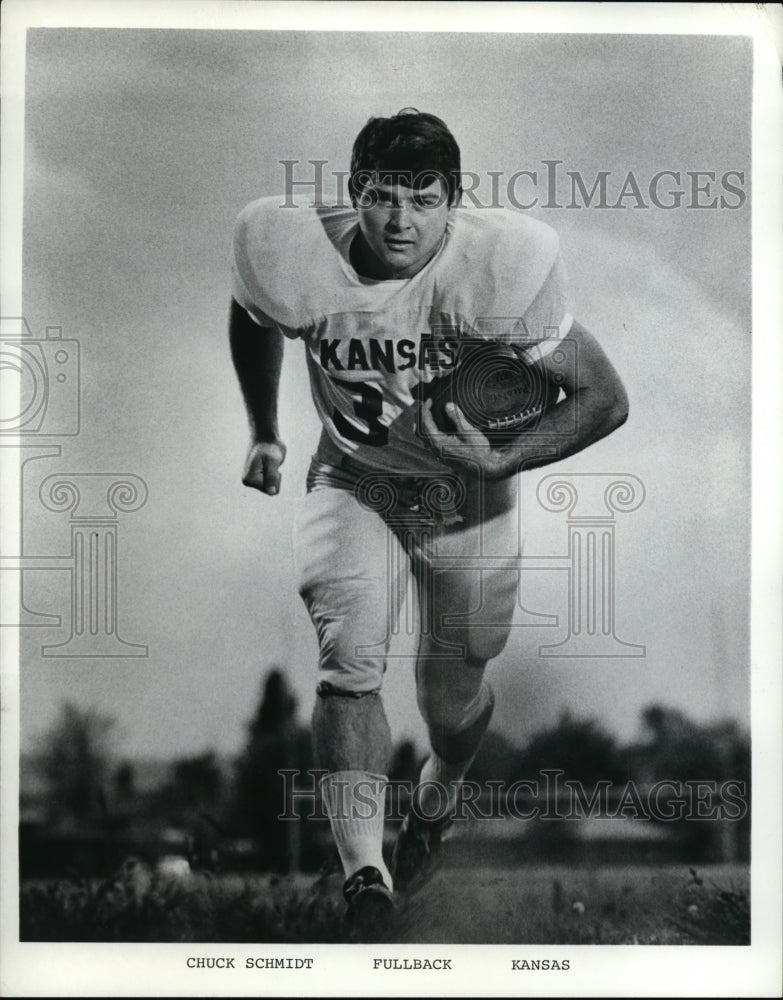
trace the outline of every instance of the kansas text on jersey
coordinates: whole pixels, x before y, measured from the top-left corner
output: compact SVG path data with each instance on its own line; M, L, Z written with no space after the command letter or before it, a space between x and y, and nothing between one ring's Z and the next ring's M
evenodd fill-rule
M531 360L548 352L567 333L572 321L565 304L565 282L557 235L550 227L510 210L453 209L441 248L419 273L408 279L375 280L360 276L350 264L349 249L358 229L357 213L349 208L282 207L280 198L263 198L248 205L239 216L234 234L233 295L261 327L277 327L288 337L305 341L313 400L329 437L339 450L372 467L406 474L445 468L415 430L417 387L445 373L454 362L456 342L463 337L479 337L523 344Z

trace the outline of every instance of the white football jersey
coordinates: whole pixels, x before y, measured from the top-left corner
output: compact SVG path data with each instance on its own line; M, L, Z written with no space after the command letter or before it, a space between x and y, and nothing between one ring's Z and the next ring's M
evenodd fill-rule
M306 198L284 207L280 196L254 201L241 212L235 229L233 263L234 297L261 327L277 327L288 337L304 340L314 403L330 439L340 451L375 469L413 474L446 468L415 430L418 386L446 373L455 360L454 342L468 336L523 344L531 360L548 352L569 331L572 319L566 310L564 273L556 232L546 225L508 209L456 209L451 212L445 238L438 252L417 275L407 279L374 280L359 275L350 264L349 248L358 230L358 214L350 207L309 207Z

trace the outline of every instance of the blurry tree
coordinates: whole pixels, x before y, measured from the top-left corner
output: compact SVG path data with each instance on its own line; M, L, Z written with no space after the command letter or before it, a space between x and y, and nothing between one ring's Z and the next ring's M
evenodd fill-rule
M523 757L521 748L491 728L484 736L478 753L468 773L468 779L484 784L487 780L501 780L511 784L525 775L523 769Z
M236 763L235 778L235 819L243 831L258 841L263 867L285 872L300 865L300 823L276 818L286 810L285 793L286 786L280 771L284 769L306 770L312 766L309 731L298 727L296 719L296 702L281 668L273 668L265 678L261 699L256 713L247 726L248 735L244 750Z
M613 737L593 719L576 719L568 711L564 711L554 727L541 731L532 738L523 755L521 764L529 777L544 769L556 769L564 771L564 778L579 781L586 785L594 784L597 780L624 781L628 776L627 769Z
M125 760L114 769L108 784L110 792L107 802L101 798L104 803L104 825L105 831L119 833L127 830L138 817L140 805L139 797L136 790L136 772L132 762Z
M183 758L174 762L172 770L174 786L177 790L177 795L186 806L210 807L214 808L220 804L223 782L223 775L214 750L196 756Z
M177 759L171 764L168 781L154 793L155 811L161 815L165 815L171 824L187 826L198 816L205 812L215 815L219 814L223 806L224 777L216 753L211 750L200 754Z
M702 726L677 709L657 704L644 708L641 719L648 738L642 745L641 750L647 777L655 781L665 779L676 781L733 778L744 777L736 773L737 769L749 771L749 750L746 737L733 720Z
M134 798L135 792L135 770L133 765L130 761L126 761L119 765L114 773L113 780L115 796L118 802L124 803Z
M107 780L110 757L110 733L115 724L115 719L90 708L81 708L70 701L61 706L60 715L43 739L44 747L39 759L41 771L49 786L48 805L50 823L66 823L84 826L103 819L105 810L104 788Z
M640 781L650 783L662 781L683 784L687 782L714 782L719 784L726 780L744 782L748 806L750 791L750 746L748 736L733 719L707 724L700 724L675 708L655 703L644 709L641 718L646 739L629 750L629 757L634 763L634 777ZM700 819L691 815L674 824L689 856L695 860L728 860L745 855L749 845L749 818L740 823L716 823L711 819Z
M184 850L192 867L212 869L219 867L222 845L229 832L225 828L226 795L225 790L225 776L217 754L210 750L197 755L178 758L170 764L166 781L145 797L144 807L147 817L159 830L165 828L180 834L185 842L175 849Z

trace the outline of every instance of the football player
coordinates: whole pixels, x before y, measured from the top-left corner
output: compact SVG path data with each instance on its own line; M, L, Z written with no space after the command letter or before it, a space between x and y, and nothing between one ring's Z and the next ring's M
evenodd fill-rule
M349 184L351 207L313 207L298 199L262 198L244 208L235 228L230 336L233 359L248 411L252 439L242 482L270 496L278 495L286 451L276 417L284 338L301 339L322 432L296 521L294 546L299 588L317 632L320 654L313 734L317 765L328 772L320 785L345 874L344 894L350 915L364 924L394 908L393 892L416 883L431 865L454 810L460 783L474 758L492 715L493 697L485 667L505 647L517 598L518 473L573 454L613 431L625 421L628 403L622 382L596 340L569 314L557 234L547 226L509 209L482 211L461 207L460 148L445 123L435 116L406 108L391 118L371 118L354 141ZM526 360L545 373L559 370L560 402L543 413L534 434L522 434L498 446L471 425L458 405L447 406L448 424L436 423L426 389L453 366L459 342L466 337L520 344ZM388 651L411 570L417 586L420 637L416 667L417 704L429 731L430 749L388 868L382 852L385 784L392 743L380 693Z

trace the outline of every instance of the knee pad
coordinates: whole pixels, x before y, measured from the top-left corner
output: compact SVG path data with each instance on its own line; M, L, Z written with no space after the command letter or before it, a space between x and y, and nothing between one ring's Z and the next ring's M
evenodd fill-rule
M482 667L489 661L498 656L506 646L511 630L510 621L509 624L477 627L468 630L466 641L466 662L474 661Z
M430 739L433 750L443 761L458 764L471 759L476 753L490 722L494 709L494 694L490 686L485 681L482 686L485 702L478 714L468 725L455 731L436 725L429 726Z
M358 697L381 690L386 665L385 649L381 646L373 656L371 651L362 650L357 632L348 627L342 618L322 619L316 622L320 649L318 694L328 697L335 694Z

